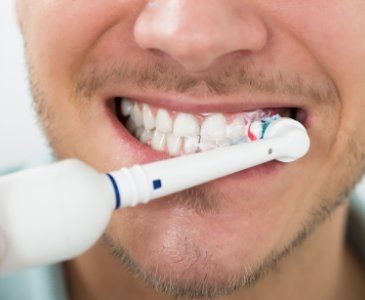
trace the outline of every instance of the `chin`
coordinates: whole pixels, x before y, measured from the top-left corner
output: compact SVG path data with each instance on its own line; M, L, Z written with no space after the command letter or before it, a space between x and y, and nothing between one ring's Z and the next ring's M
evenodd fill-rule
M241 175L231 178L225 178L181 193L132 208L121 210L115 213L108 229L108 235L117 249L126 259L131 270L152 285L168 283L177 287L201 284L212 287L224 287L243 286L255 280L272 261L276 253L280 253L294 237L300 225L287 228L298 202L293 200L285 184L278 183L263 189L256 187L254 183L257 173L246 177L253 182L248 187L236 184L242 181ZM279 176L280 172L280 167L275 167L272 176Z

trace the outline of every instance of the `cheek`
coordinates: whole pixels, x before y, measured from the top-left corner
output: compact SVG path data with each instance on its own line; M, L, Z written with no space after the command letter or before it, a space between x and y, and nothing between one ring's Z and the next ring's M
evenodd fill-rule
M37 67L37 71L44 81L51 84L57 81L58 85L73 85L73 78L83 63L86 58L85 56L101 36L119 21L131 16L131 9L136 12L136 6L141 1L114 1L110 0L100 1L74 1L70 0L62 1L56 1L42 0L36 2L26 9L27 20L26 35L28 50L30 58Z
M308 50L326 74L335 82L340 101L339 115L333 115L332 111L327 114L333 120L331 125L337 124L332 141L335 141L327 159L331 164L327 174L332 177L333 170L337 170L337 178L341 177L340 172L348 173L349 169L360 170L359 165L364 165L365 145L364 113L365 107L365 85L364 81L365 75L365 1L357 0L345 3L339 0L329 2L323 0L290 2L283 0L275 5L270 5L271 13L276 16L278 21L294 35Z
M79 68L84 62L87 55L99 38L121 19L133 16L134 12L143 1L113 1L109 0L101 1L50 1L42 0L31 3L19 1L21 17L26 21L25 36L29 64L35 89L40 91L37 98L44 99L43 108L46 112L44 117L50 119L50 127L46 128L49 138L59 157L76 156L95 164L95 156L99 157L99 167L111 167L111 161L118 160L120 165L122 161L120 143L116 143L112 150L104 146L112 139L117 140L111 132L99 103L90 99L78 99L78 101L88 101L87 110L77 105L73 94L75 83L75 77L79 72ZM104 153L107 148L108 154Z
M104 172L119 168L122 165L127 165L130 151L120 140L120 139L111 128L109 121L101 104L98 98L94 100L86 99L78 99L82 101L93 101L88 108L82 109L70 102L69 105L65 105L65 101L60 101L52 103L48 103L48 108L52 113L51 127L47 133L48 137L52 144L52 147L60 159L71 157L77 157L102 172Z
M363 78L365 77L365 63L363 63L365 58L365 2L361 0L357 0L345 3L339 0L329 2L322 0L311 1L299 1L295 4L282 3L283 8L278 14L281 23L287 28L289 28L293 35L306 46L313 57L327 74L335 83L342 102L342 113L343 117L341 121L345 121L346 126L350 125L346 119L354 119L354 125L359 119L360 113L364 107L365 87Z

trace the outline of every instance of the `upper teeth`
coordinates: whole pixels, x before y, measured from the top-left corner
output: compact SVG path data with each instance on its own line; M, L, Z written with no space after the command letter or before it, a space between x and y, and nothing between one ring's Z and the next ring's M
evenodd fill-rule
M124 117L129 117L126 127L129 131L143 143L149 144L154 149L160 151L165 151L172 155L195 153L197 151L203 151L240 142L249 141L248 132L259 140L262 128L260 120L270 115L270 113L260 110L232 115L226 116L220 113L213 113L194 115L186 113L179 113L162 109L153 108L147 104L140 104L127 99L123 99L120 107L121 113Z
M134 103L134 104L131 110L130 117L131 115L131 120L135 123L136 127L142 127L143 125L143 116L141 111L138 105L138 103Z
M196 117L190 114L184 113L179 113L174 121L173 132L175 136L192 137L198 136L200 131L200 127L198 121Z
M202 124L201 129L201 136L203 136L214 141L220 141L225 138L226 138L227 134L227 128L228 130L226 119L222 114L218 113L214 114L207 117Z
M147 104L143 104L142 117L143 115L143 124L145 129L150 130L154 129L155 127L155 117L154 117L150 108Z
M121 107L122 111L122 115L125 116L129 116L131 112L132 107L132 103L127 99L124 99L122 102Z
M164 133L168 133L172 132L173 128L173 121L168 112L164 109L160 109L157 111L156 122L156 129Z
M245 134L246 134L245 130L246 128L245 124L246 122L239 117L235 117L232 122L227 128L227 135L232 143L236 143L244 138Z

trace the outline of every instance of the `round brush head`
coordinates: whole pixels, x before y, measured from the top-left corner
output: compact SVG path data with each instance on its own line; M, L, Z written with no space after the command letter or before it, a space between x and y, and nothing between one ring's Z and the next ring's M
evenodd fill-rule
M279 118L281 119L274 120L268 125L264 133L263 139L279 138L283 138L280 142L280 150L281 156L276 160L283 162L291 162L296 160L304 156L308 152L310 145L310 140L307 132L305 127L299 122L293 119L289 118Z

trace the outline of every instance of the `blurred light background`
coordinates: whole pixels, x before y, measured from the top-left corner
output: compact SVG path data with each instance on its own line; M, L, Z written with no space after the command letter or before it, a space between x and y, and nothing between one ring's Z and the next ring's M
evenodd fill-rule
M0 53L0 88L1 92L0 101L0 168L8 167L14 165L21 165L30 160L38 159L49 152L47 148L45 140L38 126L33 108L27 80L27 76L25 62L23 54L23 46L20 33L16 24L13 6L14 0L0 0L0 38L1 42ZM365 180L358 189L365 199Z
M13 6L14 0L0 0L0 38L1 42L0 53L0 110L1 114L0 121L0 168L15 165L22 164L30 159L35 159L47 152L47 147L37 123L32 107L31 99L27 82L27 76L25 62L23 55L23 46L20 34L15 19Z

